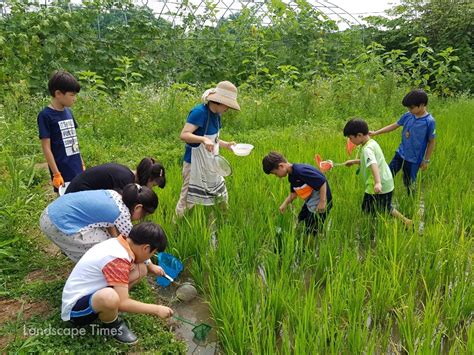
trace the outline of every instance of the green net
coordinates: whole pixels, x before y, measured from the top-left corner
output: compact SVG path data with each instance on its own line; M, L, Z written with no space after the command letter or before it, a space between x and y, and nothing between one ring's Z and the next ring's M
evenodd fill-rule
M205 342L207 338L207 337L212 329L211 325L205 323L195 324L189 320L179 316L173 314L173 318L193 326L192 331L194 335L193 339L199 342Z
M205 342L212 328L210 325L203 323L201 323L193 328L192 331L194 334L194 339L200 342Z

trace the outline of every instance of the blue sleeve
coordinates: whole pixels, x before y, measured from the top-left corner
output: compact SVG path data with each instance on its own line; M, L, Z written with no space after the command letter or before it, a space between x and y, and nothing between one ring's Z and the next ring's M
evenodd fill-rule
M305 167L301 172L301 177L304 182L309 185L315 190L319 190L323 184L327 181L324 175L315 169L312 169L308 167Z
M435 120L433 119L431 120L430 121L428 127L428 138L429 140L435 138L436 136L436 127Z
M207 119L206 115L201 110L194 108L189 114L186 122L202 128L204 128L206 119Z
M406 122L410 116L410 112L405 112L407 113L403 114L397 122L398 125L400 126L404 126Z
M49 124L49 119L47 115L42 112L40 112L38 116L37 121L39 132L39 137L40 139L49 138L51 136Z

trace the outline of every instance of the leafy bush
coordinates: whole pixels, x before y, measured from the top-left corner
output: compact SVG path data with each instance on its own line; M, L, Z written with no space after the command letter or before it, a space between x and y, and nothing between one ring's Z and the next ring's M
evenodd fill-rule
M395 79L414 87L424 87L437 94L449 96L456 90L470 89L459 81L460 67L455 65L459 55L465 56L465 48L457 50L457 43L433 47L429 44L432 39L426 34L414 37L407 32L404 46L394 47L384 36L366 35L363 28L352 28L340 33L335 23L305 1L298 1L294 7L279 1L267 2L272 25L263 25L263 20L247 10L220 20L212 26L201 26L214 18L214 3L206 2L207 12L197 15L187 14L182 25L173 26L162 19L155 18L150 8L135 6L129 1L107 2L84 2L83 6L59 3L45 7L18 0L7 0L10 12L0 18L0 63L0 86L3 91L14 92L19 83L25 83L32 93L45 92L45 83L53 70L63 68L79 76L89 87L101 92L119 94L134 86L156 85L167 86L177 82L192 84L204 83L208 85L226 79L264 91L279 85L298 86L305 82L338 75L340 71L356 72L367 68L359 68L361 63L370 62L375 75L385 75L384 65L400 77ZM377 39L381 44L374 43L364 47L365 37ZM466 64L461 61L460 65L466 69Z

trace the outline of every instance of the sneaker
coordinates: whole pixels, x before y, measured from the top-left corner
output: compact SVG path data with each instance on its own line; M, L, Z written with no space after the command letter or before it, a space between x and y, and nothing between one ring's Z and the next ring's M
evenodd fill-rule
M116 320L110 323L104 323L104 327L110 329L110 335L114 337L118 341L125 344L132 345L137 343L138 339L136 335L130 330L124 320L118 317Z

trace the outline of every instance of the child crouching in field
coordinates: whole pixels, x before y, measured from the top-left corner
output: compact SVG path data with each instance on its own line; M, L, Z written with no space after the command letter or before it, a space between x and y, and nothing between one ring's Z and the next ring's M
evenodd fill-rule
M276 152L271 152L262 160L263 169L266 174L272 174L282 178L288 175L288 180L290 184L290 193L278 209L283 213L288 205L299 196L305 201L298 217L299 222L304 222L307 233L317 235L322 229L325 220L332 206L332 195L327 181L324 175L311 165L303 164L289 163L284 156Z
M120 234L126 237L132 228L132 221L138 221L155 211L158 206L158 198L154 191L138 184L130 183L123 188L122 194L112 190L98 190L82 191L61 196L46 207L40 218L40 228L50 240L58 246L67 257L76 262L83 256L85 252L98 243Z
M373 214L378 213L389 212L391 215L400 219L407 225L411 225L412 221L405 217L393 207L391 201L394 188L394 183L392 174L385 160L382 150L376 141L370 138L368 126L364 120L358 118L354 118L347 122L343 130L344 136L348 137L353 144L362 146L360 159L346 161L344 165L349 166L356 164L360 164L360 172L365 184L365 193L362 204L362 211Z
M167 245L166 235L160 226L151 222L144 222L133 227L128 237L119 236L100 243L88 250L75 266L64 287L62 298L62 320L68 321L77 326L83 326L91 323L99 318L105 328L110 329L110 335L122 343L133 344L137 342L137 337L118 316L118 312L143 313L154 315L164 319L173 315L172 309L160 305L143 303L129 298L129 289L148 273L144 262L157 252L163 252Z

